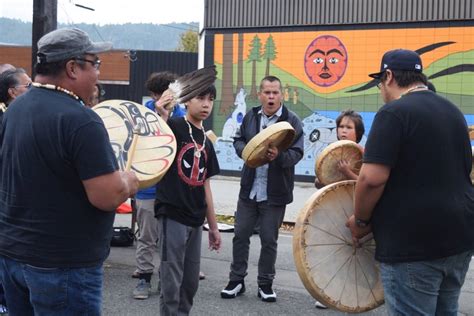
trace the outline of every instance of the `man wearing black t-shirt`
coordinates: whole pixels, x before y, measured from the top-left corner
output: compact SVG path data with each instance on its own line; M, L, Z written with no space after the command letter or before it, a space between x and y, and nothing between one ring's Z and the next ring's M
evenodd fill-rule
M375 257L381 264L381 274L385 295L385 301L391 315L457 315L459 294L474 250L474 191L470 178L472 154L466 121L458 108L448 100L428 90L419 55L412 51L399 49L387 52L383 57L380 72L369 76L380 80L379 87L385 104L376 114L365 148L364 161L355 190L355 213L347 222L356 245L363 236L372 231L377 245Z
M102 265L109 253L113 222L117 206L136 193L139 181L133 172L120 172L107 132L100 117L83 103L91 97L98 78L100 62L97 54L111 49L111 43L92 43L85 32L78 29L60 29L47 34L38 41L38 59L35 82L31 88L12 102L4 116L0 136L1 145L0 156L0 279L4 286L7 304L11 315L100 315L103 271Z

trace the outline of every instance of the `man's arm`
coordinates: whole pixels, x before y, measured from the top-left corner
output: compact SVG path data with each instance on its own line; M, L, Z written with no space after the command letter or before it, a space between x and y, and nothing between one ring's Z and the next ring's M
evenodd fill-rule
M204 186L205 192L205 196L207 207L206 216L209 227L209 249L214 250L219 250L221 245L221 238L216 219L215 214L214 208L213 199L210 183L210 179L209 178L205 180Z
M234 137L233 145L235 149L237 155L241 158L242 158L242 153L247 143L247 141L244 136L245 134L245 129L247 122L247 121L244 116L244 119L241 125L237 131Z
M365 221L369 221L372 216L373 210L380 198L384 190L386 182L387 182L390 174L390 167L386 165L369 163L363 163L357 182L355 190L354 205L355 209L354 214L349 219L346 224L350 229L355 242L366 235L371 231L370 225L366 227L360 227L356 225L356 218Z
M88 198L91 204L103 211L115 211L118 206L136 193L138 189L138 179L134 172L125 172L115 171L115 172L99 176L82 181Z

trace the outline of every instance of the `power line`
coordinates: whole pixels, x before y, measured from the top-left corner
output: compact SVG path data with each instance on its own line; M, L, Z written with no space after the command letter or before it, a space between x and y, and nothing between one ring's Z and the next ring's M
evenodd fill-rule
M188 27L188 29L175 26L174 26L167 24L159 24L159 26L162 26L172 28L186 31L190 30ZM181 24L187 24L185 23L178 23Z

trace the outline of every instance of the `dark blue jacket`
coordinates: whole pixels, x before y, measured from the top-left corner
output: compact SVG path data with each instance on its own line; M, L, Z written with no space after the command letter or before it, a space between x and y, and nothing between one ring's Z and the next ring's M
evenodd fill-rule
M285 205L293 202L294 174L294 167L303 156L304 150L303 133L302 124L297 115L283 106L282 113L277 122L286 121L292 125L295 130L296 134L293 144L286 150L279 153L277 158L269 163L267 188L268 204L273 205ZM257 115L262 106L257 106L248 111L244 118L243 122L234 139L234 147L238 156L242 158L242 152L246 144L258 133L260 125L260 115ZM251 191L255 176L255 168L251 168L244 164L241 175L241 186L239 198L249 200L250 191Z

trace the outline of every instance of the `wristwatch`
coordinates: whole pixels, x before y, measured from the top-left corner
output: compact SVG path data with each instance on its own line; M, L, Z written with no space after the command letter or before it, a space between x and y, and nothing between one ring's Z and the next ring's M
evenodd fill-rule
M359 228L364 228L368 226L370 224L370 220L364 220L357 218L355 220L356 226L361 227Z

